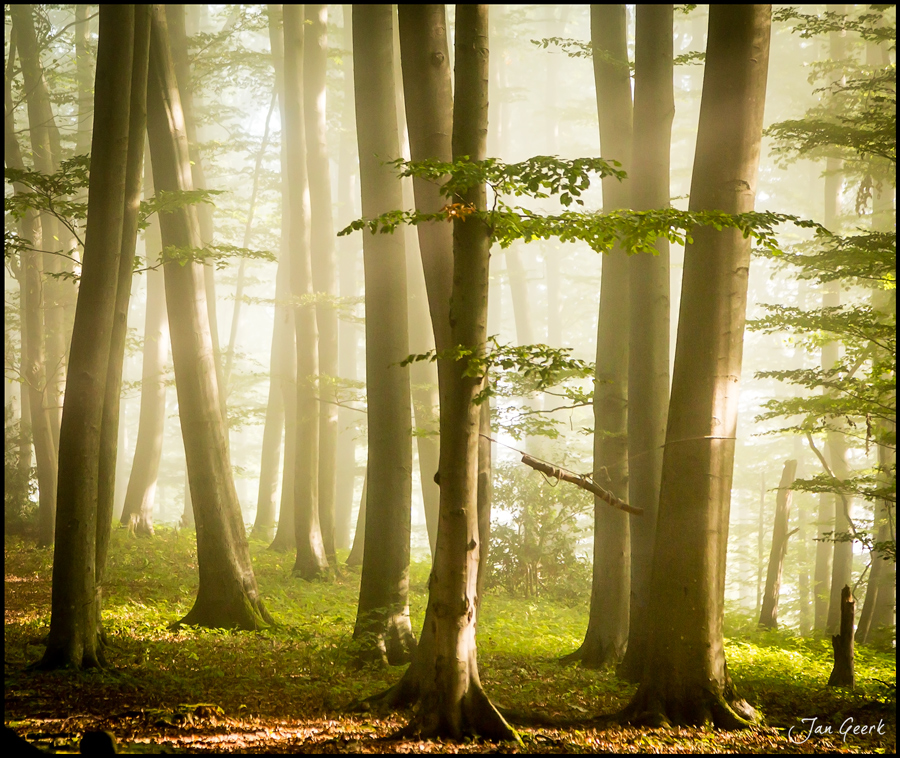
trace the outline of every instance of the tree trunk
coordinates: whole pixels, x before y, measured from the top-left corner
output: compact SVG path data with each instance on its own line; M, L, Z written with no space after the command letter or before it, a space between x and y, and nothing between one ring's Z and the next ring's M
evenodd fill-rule
M796 476L797 460L789 460L785 462L778 489L773 530L772 544L768 566L765 591L763 597L759 622L760 627L775 629L778 625L778 607L783 566L789 537L789 524L792 495L791 487Z
M147 117L147 89L150 30L150 6L136 4L134 13L133 68L130 95L130 112L128 126L127 163L125 167L124 210L114 309L114 318L111 336L100 442L100 458L97 502L96 581L99 589L102 583L108 549L115 501L121 389L127 331L127 322L133 278L134 261L139 219Z
M330 170L326 139L325 82L326 76L328 11L326 5L306 5L306 43L304 47L304 112L306 121L307 159L311 208L311 235L313 288L317 294L316 317L318 332L319 371L323 378L319 384L319 428L318 511L325 552L330 562L336 565L335 538L336 457L338 429L338 411L335 392L335 380L338 375L338 326L337 311L332 300L337 294L337 265L333 224Z
M628 369L628 503L644 510L641 518L631 520L631 596L628 641L624 659L617 670L618 676L635 682L640 677L650 622L646 615L650 600L650 575L655 536L669 391L669 325L670 317L669 242L663 238L656 243L657 255L636 255L630 261L630 303ZM669 5L641 5L636 6L635 71L633 148L630 177L631 203L635 210L664 209L670 205L669 172L672 122L674 115L673 69L673 7Z
M726 554L751 242L738 231L699 227L686 247L673 384L668 417L655 552L651 577L650 633L644 670L637 693L620 716L631 723L709 725L730 728L745 725L756 716L751 707L737 698L725 663L723 629ZM738 213L753 210L762 129L771 24L771 5L714 5L710 7L708 44L689 209Z
M628 438L627 433L629 262L624 251L615 246L603 259L597 339L594 396L593 479L623 501L628 498ZM562 660L579 660L585 667L596 668L617 664L624 656L628 635L631 565L629 515L595 498L593 574L589 623L582 647ZM626 34L625 5L591 5L591 29L597 105L599 115L601 151L607 160L618 160L628 171L632 152L632 108ZM615 178L603 178L603 208L606 213L630 206L630 187Z
M337 201L341 228L358 216L354 198L359 196L354 187L358 165L356 150L353 83L352 49L352 13L350 5L342 5L343 26L342 45L343 50L343 98L339 144ZM351 524L356 478L356 453L355 422L358 412L339 406L338 413L339 432L336 457L336 469L343 474L338 477L335 498L335 548L346 549L351 547ZM338 240L339 278L340 296L344 303L357 296L357 259L361 252L361 244L354 235L346 235ZM347 316L339 319L339 374L344 382L353 382L357 377L358 326Z
M849 586L844 586L841 592L840 605L840 633L832 636L832 644L834 656L834 665L828 681L828 686L837 686L853 688L855 684L854 657L854 642L853 633L854 623L855 601Z
M95 99L95 128L92 146L92 178L89 194L89 216L72 344L70 368L60 436L60 461L56 529L63 537L55 542L54 552L50 632L40 668L87 668L105 665L100 632L100 607L97 538L104 506L98 506L101 484L102 427L115 316L120 256L122 251L129 145L130 96L135 45L135 5L120 5L101 8Z
M315 307L312 302L313 289L310 241L310 214L303 93L304 69L303 63L304 23L302 6L283 6L285 69L285 101L288 195L289 199L289 229L291 293L299 302L294 313L297 360L295 468L294 473L294 511L297 554L293 572L308 580L320 577L329 569L320 528L318 505L319 421L319 385L318 333Z
M368 421L367 516L359 604L353 639L362 640L368 655L379 656L393 665L407 662L415 643L409 619L408 592L412 459L409 369L398 364L409 355L405 244L402 235L364 235L363 239L366 304L366 372ZM402 206L401 187L396 175L384 162L400 156L394 83L392 9L389 5L355 6L353 10L354 46L357 61L354 78L363 216L371 218Z
M46 385L43 316L42 257L39 253L29 251L21 256L20 306L22 313L22 352L23 408L22 417L24 421L26 402L34 448L39 496L38 521L38 545L45 548L53 544L56 517L57 451L52 432L50 415L46 407L45 396ZM25 169L15 130L11 84L11 78L7 75L5 83L5 162L9 168ZM28 211L20 226L21 237L31 240L32 247L39 250L43 248L41 218L37 211ZM13 189L17 192L26 192L26 187L16 185ZM11 43L10 61L13 61L14 48Z
M200 576L198 595L192 610L177 624L195 624L209 627L257 629L272 621L260 598L254 575L227 448L227 433L221 409L201 263L170 261L164 267L167 305L180 418L197 529L197 551ZM193 190L183 112L171 57L164 7L153 6L148 104L148 124L156 189L173 192ZM160 216L163 247L197 248L201 243L195 208L189 205Z
M356 526L352 546L347 561L347 566L362 566L364 552L365 540L367 498L367 491L368 477L366 473L364 477L357 518Z
M472 402L483 386L484 377L465 376L466 360L452 361L442 376L441 433L440 473L441 491L440 518L434 565L430 582L429 601L434 638L434 672L421 680L421 707L405 731L419 733L425 738L444 737L459 740L471 735L492 739L518 739L514 730L505 722L484 693L478 675L475 636L477 609L477 580L482 538L478 528L478 461L481 408ZM453 137L453 159L468 155L471 160L484 159L487 130L487 84L488 78L487 5L459 5L456 17L456 77ZM454 274L450 308L451 342L483 353L486 337L489 249L489 230L482 220L454 220ZM485 188L482 184L467 191L459 200L485 209Z
M147 271L147 299L144 334L140 416L133 462L120 521L135 535L153 536L153 510L164 436L166 401L165 365L169 354L165 299L164 274L158 268ZM149 218L149 227L144 234L147 265L154 265L160 260L161 244L158 217ZM152 172L148 160L145 165L145 196L149 197L153 195Z
M89 4L76 4L75 9L75 41L76 75L78 90L78 122L75 151L77 155L89 154L91 143L93 112L93 74L89 49L90 31Z

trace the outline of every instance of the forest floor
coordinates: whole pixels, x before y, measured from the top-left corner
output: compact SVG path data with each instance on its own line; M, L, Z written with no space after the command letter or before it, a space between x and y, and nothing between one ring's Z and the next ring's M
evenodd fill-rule
M635 688L608 673L557 664L557 658L579 646L586 625L587 602L574 607L547 599L523 599L488 593L479 618L479 669L487 694L504 708L570 722L565 728L521 728L523 745L390 739L411 714L383 718L350 713L347 706L396 682L402 670L355 666L351 641L359 574L346 569L334 581L309 583L290 577L293 556L269 551L263 543L250 543L260 590L279 627L251 634L189 628L171 632L166 627L190 610L197 586L194 533L161 528L154 539L134 539L121 529L113 534L103 596L110 668L79 673L30 671L27 667L40 659L49 622L52 552L13 535L5 538L5 725L43 750L74 754L84 731L102 729L114 733L121 753L198 752L273 753L563 753L576 752L767 753L896 752L896 662L890 640L856 649L857 688L851 691L826 687L831 665L830 643L822 639L803 639L786 632L731 632L726 645L727 661L740 693L763 715L763 727L730 732L701 729L645 729L589 726L593 716L615 712L627 703ZM411 576L413 626L419 628L424 609L428 566L415 564Z

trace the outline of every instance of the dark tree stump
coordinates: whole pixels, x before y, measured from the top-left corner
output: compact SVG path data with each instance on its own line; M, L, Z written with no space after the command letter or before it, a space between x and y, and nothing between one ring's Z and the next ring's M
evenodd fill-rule
M828 682L828 686L843 686L853 688L855 684L854 659L854 641L853 636L855 601L849 586L845 586L841 593L841 621L840 634L832 636L832 643L834 654L834 666Z

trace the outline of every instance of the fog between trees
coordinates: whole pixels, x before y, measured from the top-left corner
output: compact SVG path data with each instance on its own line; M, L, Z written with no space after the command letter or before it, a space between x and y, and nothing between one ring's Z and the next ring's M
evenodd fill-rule
M804 6L818 21L778 18L768 27L768 5L736 20L702 5L655 17L639 6L489 6L463 28L490 51L484 77L452 105L450 87L459 94L455 23L474 11L447 5L447 48L411 44L440 22L394 6L304 6L268 6L167 6L152 22L167 27L170 81L150 46L149 158L174 117L187 127L167 166L144 164L144 199L166 184L212 190L211 197L162 216L161 246L210 250L205 265L168 263L161 287L159 221L152 215L139 233L129 300L117 292L101 326L79 329L76 313L101 314L74 300L86 291L84 224L76 207L63 206L69 227L44 208L7 216L6 355L7 525L44 517L39 540L51 545L57 466L60 492L104 475L100 415L119 415L112 498L112 522L145 536L156 525L198 526L198 545L222 518L238 559L225 562L251 598L245 627L271 620L258 598L240 520L247 534L294 553L299 576L327 580L367 538L357 635L380 635L375 656L397 664L411 657L422 619L409 619L406 551L416 560L466 552L485 532L473 508L450 546L448 492L477 492L483 518L486 472L493 468L491 573L459 564L472 609L481 590L540 596L568 584L583 603L605 603L604 631L592 625L578 654L586 665L619 664L647 619L661 584L650 576L660 475L672 503L689 490L705 502L725 503L715 517L668 521L671 584L724 563L711 613L800 631L839 631L841 587L853 587L866 632L894 625L893 576L894 504L893 362L894 282L890 264L871 273L864 254L833 258L834 276L797 277L796 256L814 251L814 230L788 223L777 226L777 244L787 255L756 254L721 273L695 261L690 303L681 304L684 246L660 241L655 256L550 239L493 244L484 282L451 270L454 252L483 243L450 238L475 220L400 226L393 234L337 233L353 220L402 209L437 212L445 203L423 179L399 178L387 160L491 156L509 165L537 156L618 160L630 179L595 176L581 196L584 211L663 208L669 203L682 211L770 212L814 220L836 235L894 234L893 142L804 145L802 129L763 135L756 168L759 129L842 106L850 120L878 95L851 83L893 75L892 9L863 6ZM54 174L66 159L92 151L89 125L112 108L88 87L102 75L96 6L9 6L7 16L7 168ZM398 365L408 355L484 342L487 335L499 345L568 348L572 359L595 363L597 384L574 368L544 393L524 371L493 367L494 396L473 411L483 375L450 375L451 358ZM95 339L112 345L90 365L114 367L117 323L125 353L119 405L88 407L62 395L95 370L78 363ZM482 690L457 713L424 683L416 695L441 704L441 720L417 723L426 734L507 733ZM642 499L646 521L592 502L588 493L545 480L518 462L523 452L593 478L622 500ZM766 52L769 72L742 80L744 64L722 58L717 94L703 70L710 22L748 31L725 48ZM746 114L706 115L710 154L695 156L704 85L715 104L743 85L760 97ZM730 205L701 182L721 167L726 153L755 196ZM752 718L725 683L724 701L692 705L686 721ZM748 243L738 231L695 230L692 248L710 244L719 258ZM94 203L103 160L93 147L89 185L50 190L70 201ZM208 486L232 503L190 501L184 448ZM836 368L854 387L823 387L809 376L787 384L777 372ZM867 399L853 412L806 405L792 398L857 393ZM454 461L436 443L449 434L449 407L469 419ZM733 449L688 450L663 466L663 446L733 438ZM97 460L73 461L86 432L70 435L77 413L97 437ZM504 198L538 215L567 209L556 196ZM478 116L453 117L482 96L487 100L486 133L462 134ZM812 323L799 311L856 307L838 326ZM687 369L671 388L682 414L664 430L669 377ZM204 359L177 389L169 342L187 365ZM419 639L420 657L449 655L443 631L436 642ZM153 125L153 89L176 115ZM138 60L140 13L133 10L129 58ZM225 413L221 439L211 454L206 429ZM664 89L642 84L642 66L672 90L673 114ZM731 336L711 359L712 323ZM9 177L6 198L26 191L27 176ZM440 78L417 82L410 59L428 49L416 65ZM10 245L10 233L41 251L65 250L69 258ZM725 403L718 371L741 389ZM746 330L735 280L746 277ZM633 424L640 413L659 428L648 436ZM123 157L145 138L128 133L125 121ZM459 319L481 307L481 286L488 308L469 325ZM184 621L204 624L203 597ZM670 35L675 65L657 60ZM163 409L164 423L152 432L151 404ZM814 483L791 493L789 472ZM182 233L167 228L166 218L184 213ZM97 532L97 569L102 573L104 534ZM814 541L835 530L858 539ZM628 404L643 379L646 402ZM495 441L472 450L479 429ZM473 629L469 677L477 683ZM653 316L654 336L635 327ZM723 155L713 150L726 137L735 141ZM413 666L422 683L439 679ZM884 264L883 246L869 255Z

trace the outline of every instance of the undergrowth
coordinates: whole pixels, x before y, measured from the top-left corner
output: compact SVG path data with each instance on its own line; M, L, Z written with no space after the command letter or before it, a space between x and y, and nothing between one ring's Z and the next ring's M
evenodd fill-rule
M203 721L197 713L213 714L210 718L263 720L269 726L300 718L334 720L352 703L396 683L402 670L359 665L351 654L359 574L343 567L335 581L310 583L291 577L294 555L269 551L264 543L250 543L257 579L264 601L279 625L259 632L235 633L195 628L168 631L168 625L191 609L197 587L196 543L193 532L161 528L153 539L136 539L119 529L113 533L103 593L103 618L109 641L110 670L81 673L27 671L26 666L39 660L48 626L52 551L36 549L17 536L6 536L5 682L7 724L33 726L39 714L93 714L92 718L140 718L161 734ZM893 653L858 647L856 662L858 686L853 692L825 687L831 666L830 640L804 639L782 632L750 632L726 640L726 657L740 694L760 710L769 728L766 749L791 749L785 734L789 726L803 727L802 719L814 717L837 728L849 717L857 724L885 722L888 734L822 742L819 749L891 750L895 737L895 663ZM627 703L635 688L610 673L560 666L557 659L580 645L587 622L588 599L578 605L544 598L527 600L489 593L483 600L478 623L479 670L486 690L497 703L512 710L571 720L615 712ZM701 749L696 729L685 737L622 729L632 750L674 748ZM611 733L571 729L558 738L529 732L533 750L545 736L557 748L599 750ZM414 629L422 626L429 566L419 562L411 568L411 609ZM357 732L377 727L354 722ZM749 750L751 746L734 743L732 749Z

